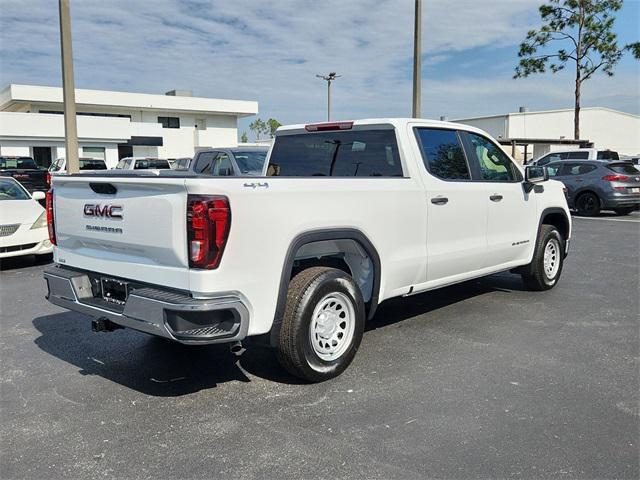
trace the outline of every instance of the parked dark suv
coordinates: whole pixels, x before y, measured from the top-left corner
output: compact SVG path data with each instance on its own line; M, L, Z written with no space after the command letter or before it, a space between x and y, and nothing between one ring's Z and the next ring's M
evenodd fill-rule
M268 151L268 147L236 147L232 148L207 149L197 152L191 164L191 170L196 173L205 175L220 176L248 176L261 174Z
M597 160L585 161L572 161L551 162L546 166L550 177L563 182L568 191L568 203L570 208L574 208L582 215L597 215L601 209L614 211L619 215L627 215L640 207L640 172L629 162L621 162Z

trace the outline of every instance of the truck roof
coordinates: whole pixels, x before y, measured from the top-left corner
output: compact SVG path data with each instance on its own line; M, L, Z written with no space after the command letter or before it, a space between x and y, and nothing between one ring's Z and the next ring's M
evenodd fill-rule
M416 118L399 118L374 118L354 120L339 120L327 122L317 122L306 124L300 124L288 125L278 128L276 135L292 133L305 130L306 125L321 125L335 123L351 122L354 126L392 125L396 128L400 128L404 127L408 124L418 124L423 126L466 130L480 133L484 133L482 130L468 125L457 123L428 119Z

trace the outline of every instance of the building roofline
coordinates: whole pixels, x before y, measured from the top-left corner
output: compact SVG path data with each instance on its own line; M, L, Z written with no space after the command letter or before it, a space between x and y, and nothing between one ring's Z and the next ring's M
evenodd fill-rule
M142 110L169 111L235 115L241 117L258 114L258 103L254 101L223 99L200 97L174 96L169 95L86 89L76 89L76 103L80 106L94 106L137 109ZM62 88L58 87L16 84L10 84L0 91L0 110L4 110L10 105L18 103L34 103L63 104Z
M566 108L564 109L559 109L545 110L521 112L513 112L502 114L483 116L460 118L453 121L460 122L475 120L479 120L513 116L528 115L547 114L552 113L573 112L574 108ZM640 116L607 107L597 107L582 107L581 111L590 110L602 110L624 115L634 118L640 118Z

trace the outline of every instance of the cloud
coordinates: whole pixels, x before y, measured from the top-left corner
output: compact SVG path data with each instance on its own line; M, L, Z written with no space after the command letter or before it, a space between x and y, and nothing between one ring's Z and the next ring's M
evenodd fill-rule
M224 1L116 0L87 0L72 2L72 16L76 83L78 87L160 93L174 88L194 90L194 95L259 100L261 115L274 117L285 123L321 120L325 117L325 87L315 74L336 71L343 75L334 86L335 114L340 117L409 115L410 111L413 19L413 2L409 0L280 0L268 3L246 0ZM488 2L473 0L432 0L423 3L423 51L429 75L425 77L424 111L432 116L444 113L451 115L473 114L522 103L567 103L566 87L544 78L545 89L536 89L534 81L514 82L511 77L515 56L513 50L502 68L487 66L473 67L473 63L483 59L471 59L466 69L456 57L472 50L482 56L515 45L536 21L536 9L541 0L499 0ZM57 9L50 0L4 0L0 14L0 83L24 83L61 85ZM479 78L467 75L476 72Z

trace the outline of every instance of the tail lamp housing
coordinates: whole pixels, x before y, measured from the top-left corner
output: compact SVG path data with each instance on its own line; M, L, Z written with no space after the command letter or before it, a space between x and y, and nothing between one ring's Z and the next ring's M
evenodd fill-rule
M55 226L54 219L54 205L53 188L47 191L45 196L46 200L46 216L49 238L50 242L54 245L57 245L56 240Z
M189 261L190 268L203 269L216 269L219 265L226 245L231 223L231 211L228 198L224 196L218 196L188 195L187 204L187 234Z
M609 182L622 181L626 181L630 178L629 177L625 175L606 175L602 177L602 180L609 181Z

